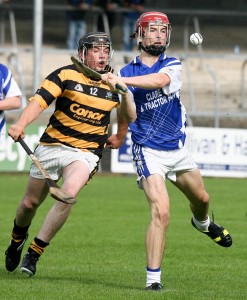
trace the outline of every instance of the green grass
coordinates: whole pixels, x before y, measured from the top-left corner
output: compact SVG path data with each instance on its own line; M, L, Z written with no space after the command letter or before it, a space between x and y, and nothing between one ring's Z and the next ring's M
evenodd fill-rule
M214 212L216 221L225 226L233 236L233 246L229 248L222 248L215 244L207 237L196 231L190 224L191 216L186 198L168 182L168 188L171 200L171 220L167 236L167 242L162 269L163 283L165 287L164 292L156 293L143 291L145 283L145 257L144 238L149 219L148 205L142 192L136 187L135 176L98 175L85 187L78 198L78 203L74 206L70 217L62 229L52 241L38 263L36 276L30 278L18 272L9 273L5 270L4 261L4 252L8 245L12 228L15 211L24 191L28 176L24 174L20 175L0 175L1 188L0 215L1 240L0 249L1 266L0 271L0 299L99 299L187 299L205 300L220 299L247 299L246 282L246 250L247 246L246 239L247 220L246 213L246 179L218 179L206 178L205 182L207 189L211 195L211 208ZM38 211L30 229L29 239L25 249L37 233L46 213L53 203L54 199L48 198Z

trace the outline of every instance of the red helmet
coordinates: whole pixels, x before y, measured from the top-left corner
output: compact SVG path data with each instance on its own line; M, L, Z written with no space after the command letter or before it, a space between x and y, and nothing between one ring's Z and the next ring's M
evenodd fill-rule
M150 25L159 25L163 26L167 28L167 40L165 46L165 51L168 47L170 42L171 29L171 25L168 18L166 14L160 12L152 11L151 12L147 12L143 13L137 21L136 24L136 30L135 35L137 35L137 44L139 44L141 39L142 39L145 32L145 28L149 26Z
M155 25L163 25L169 27L171 27L167 15L163 13L154 11L150 11L152 12L147 12L143 13L137 21L136 24L136 31L137 33L140 27L143 33L145 28L146 27L150 24Z

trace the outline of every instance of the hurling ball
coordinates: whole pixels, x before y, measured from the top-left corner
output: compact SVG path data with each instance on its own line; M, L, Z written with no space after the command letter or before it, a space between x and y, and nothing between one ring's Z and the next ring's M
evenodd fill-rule
M199 33L194 33L190 36L190 40L191 44L196 45L200 45L202 43L203 39L202 35Z

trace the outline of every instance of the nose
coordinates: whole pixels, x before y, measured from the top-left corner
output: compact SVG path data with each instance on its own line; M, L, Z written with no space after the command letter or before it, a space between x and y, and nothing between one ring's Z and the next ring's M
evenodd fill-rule
M162 33L160 28L157 32L157 38L159 38L160 40Z
M100 52L100 57L104 57L105 55L104 51L102 49Z
M100 50L99 53L99 58L104 59L106 56L106 54L104 50Z

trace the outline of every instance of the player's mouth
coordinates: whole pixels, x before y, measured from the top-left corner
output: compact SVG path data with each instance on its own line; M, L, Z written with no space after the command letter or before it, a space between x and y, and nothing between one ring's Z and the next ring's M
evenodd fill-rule
M105 61L101 61L96 64L96 68L101 70L105 69L106 65L106 62Z

